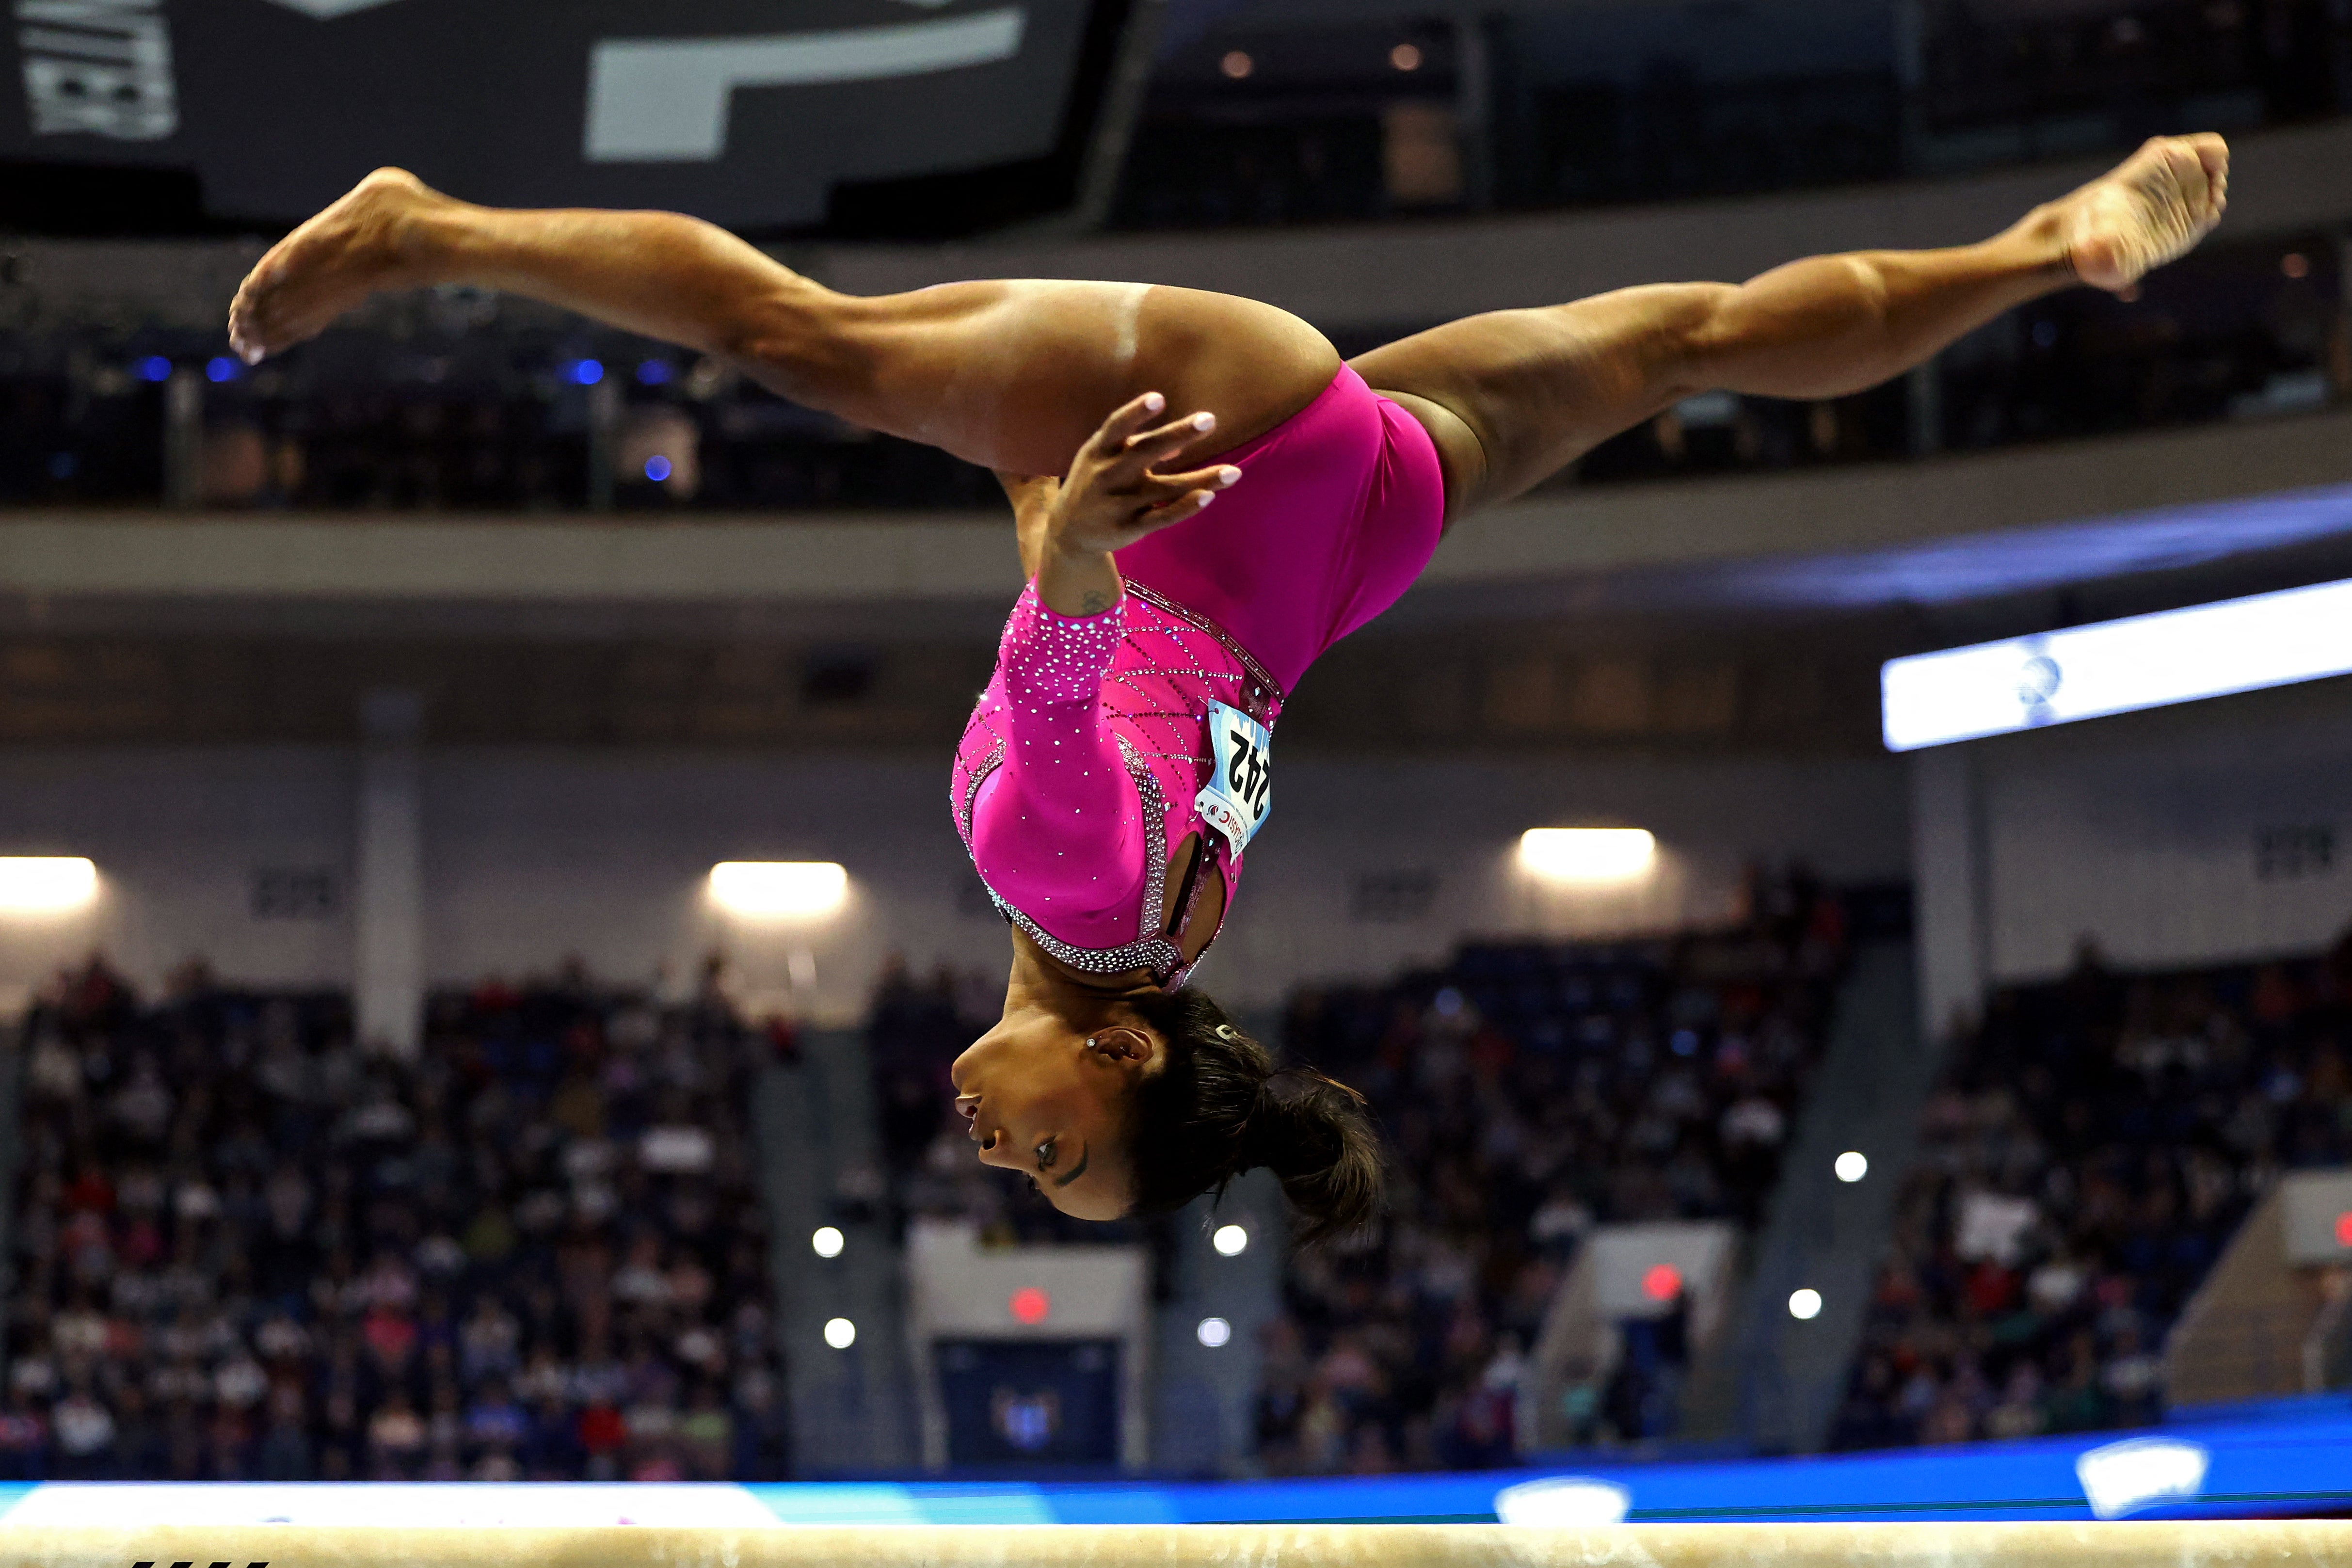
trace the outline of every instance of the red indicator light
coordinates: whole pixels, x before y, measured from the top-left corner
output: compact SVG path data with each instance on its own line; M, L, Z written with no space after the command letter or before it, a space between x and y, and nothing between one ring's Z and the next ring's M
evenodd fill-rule
M2335 1223L2334 1233L2339 1245L2352 1248L2352 1211L2347 1211L2338 1215Z
M1008 1304L1011 1314L1018 1322L1032 1325L1045 1321L1050 1314L1050 1299L1046 1291L1034 1287L1021 1289L1013 1294Z
M1671 1301L1681 1293L1684 1282L1680 1272L1671 1265L1660 1264L1650 1268L1643 1277L1642 1289L1646 1297L1655 1301Z

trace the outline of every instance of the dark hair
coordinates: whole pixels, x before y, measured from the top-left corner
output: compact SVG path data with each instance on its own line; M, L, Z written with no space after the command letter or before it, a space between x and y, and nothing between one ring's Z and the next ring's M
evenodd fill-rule
M1379 1138L1359 1094L1316 1071L1301 1067L1277 1068L1266 1048L1235 1026L1213 999L1191 987L1132 1000L1131 1005L1164 1043L1163 1066L1138 1085L1130 1122L1136 1214L1170 1214L1206 1191L1219 1194L1236 1175L1261 1165L1273 1169L1297 1216L1297 1239L1307 1245L1356 1230L1375 1217L1382 1204L1383 1166Z

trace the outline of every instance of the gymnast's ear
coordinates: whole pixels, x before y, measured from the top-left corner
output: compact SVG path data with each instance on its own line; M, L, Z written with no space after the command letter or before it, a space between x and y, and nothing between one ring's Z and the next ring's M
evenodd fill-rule
M1085 1037L1084 1048L1094 1056L1126 1071L1149 1074L1160 1061L1162 1046L1150 1029L1137 1024L1117 1023L1097 1029Z

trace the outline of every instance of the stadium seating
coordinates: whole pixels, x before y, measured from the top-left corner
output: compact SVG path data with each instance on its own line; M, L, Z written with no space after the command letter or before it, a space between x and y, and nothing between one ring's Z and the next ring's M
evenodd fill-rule
M1507 1463L1532 1429L1523 1388L1536 1331L1580 1238L1596 1224L1717 1217L1757 1224L1812 1065L1849 942L1846 900L1802 876L1757 886L1752 918L1729 930L1626 943L1472 943L1446 965L1380 985L1302 991L1289 1005L1282 1042L1291 1058L1311 1062L1364 1091L1393 1143L1394 1212L1377 1237L1289 1264L1284 1318L1268 1330L1256 1417L1260 1463L1278 1474ZM949 1114L944 1061L985 1026L995 998L945 973L925 981L896 971L877 995L867 1031L903 1209L972 1219L992 1241L1101 1239L1102 1226L1073 1226L1006 1173L982 1170ZM1658 1437L1673 1431L1673 1385L1687 1351L1667 1325L1648 1323L1581 1425L1596 1439Z
M1510 1462L1532 1436L1528 1352L1578 1242L1597 1224L1726 1217L1747 1228L1759 1222L1824 1033L1849 937L1843 898L1802 876L1757 888L1749 919L1732 929L1647 942L1468 944L1444 967L1376 987L1307 991L1294 999L1286 1030L1287 1050L1364 1090L1394 1142L1396 1194L1387 1226L1366 1245L1294 1258L1286 1286L1286 1316L1269 1331L1256 1416L1261 1462L1277 1473L1480 1467ZM1573 1424L1591 1441L1647 1440L1671 1436L1688 1347L1674 1317L1627 1326L1627 1353Z
M788 1456L743 1082L770 1047L710 994L669 1004L594 986L575 970L519 990L496 982L434 999L424 1050L413 1063L356 1050L343 997L225 990L196 970L150 1007L97 962L52 985L26 1018L22 1161L0 1465L22 1479L779 1479Z
M2322 958L2169 972L2118 973L2089 949L2064 980L1998 990L1979 1027L1961 1041L1921 1126L1921 1159L1906 1187L1834 1440L1843 1447L1945 1443L2147 1424L2165 1408L2160 1356L2168 1332L2253 1202L2282 1169L2344 1164L2352 1155L2352 1089L2341 1042L2352 990L2352 942Z

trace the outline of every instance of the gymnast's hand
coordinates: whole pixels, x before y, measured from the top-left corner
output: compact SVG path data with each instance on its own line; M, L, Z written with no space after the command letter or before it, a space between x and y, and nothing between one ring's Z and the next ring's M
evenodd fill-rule
M1173 474L1159 471L1215 431L1215 416L1202 412L1154 429L1145 426L1165 409L1165 398L1153 392L1116 411L1077 453L1062 480L1030 480L1027 494L1014 493L1016 510L1035 511L1044 550L1073 554L1108 553L1197 513L1241 478L1241 469L1227 465ZM1007 480L1008 490L1024 481Z
M1016 511L1024 571L1034 577L1048 607L1066 615L1097 615L1116 604L1123 588L1109 555L1147 535L1196 515L1242 478L1242 469L1226 464L1178 474L1160 471L1215 430L1214 416L1204 412L1157 428L1146 427L1167 405L1156 392L1139 398L1114 413L1077 453L1066 478L1058 479L998 474Z

